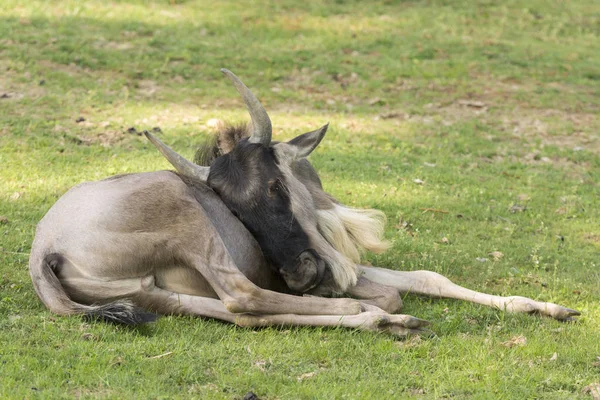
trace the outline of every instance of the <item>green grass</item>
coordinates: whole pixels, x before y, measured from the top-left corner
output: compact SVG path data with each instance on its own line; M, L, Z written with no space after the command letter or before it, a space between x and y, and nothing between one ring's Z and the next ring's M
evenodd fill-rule
M243 6L235 2L149 1L0 1L0 216L6 217L0 225L0 398L241 398L250 390L263 399L320 398L436 398L553 399L592 398L583 388L600 380L600 227L600 101L600 7L597 2L439 1L256 1ZM135 330L51 315L38 301L28 276L27 261L36 223L69 186L115 174L168 168L168 164L143 138L125 131L161 127L161 137L191 159L195 145L209 132L208 119L246 120L246 111L232 86L218 71L223 66L235 71L270 110L278 141L331 122L330 132L312 158L329 192L348 205L381 208L390 218L386 235L394 245L385 255L367 255L367 262L394 269L439 271L463 286L496 294L516 294L567 305L584 313L577 324L563 324L543 318L509 314L462 302L406 296L404 312L432 321L437 338L402 341L387 336L341 329L244 329L214 321L169 317ZM526 345L507 347L507 342L520 335L527 338ZM505 255L497 262L487 255L495 250Z

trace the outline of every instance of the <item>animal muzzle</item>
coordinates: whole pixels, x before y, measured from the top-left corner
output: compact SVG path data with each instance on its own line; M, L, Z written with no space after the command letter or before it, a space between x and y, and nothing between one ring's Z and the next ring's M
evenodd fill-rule
M327 264L313 249L308 249L300 253L297 258L288 265L280 269L281 275L290 289L296 292L303 293L312 289L318 285L323 279Z

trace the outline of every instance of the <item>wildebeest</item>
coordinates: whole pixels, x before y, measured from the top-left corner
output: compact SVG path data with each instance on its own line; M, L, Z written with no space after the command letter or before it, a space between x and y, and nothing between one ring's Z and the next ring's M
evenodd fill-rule
M460 287L437 273L426 271L403 272L359 265L361 250L382 251L387 246L382 240L384 215L379 211L354 209L344 206L324 191L318 175L306 158L319 145L329 125L282 143L271 142L272 131L270 118L258 100L242 82L228 70L222 70L232 81L243 98L251 117L251 124L244 128L225 127L220 136L224 141L208 147L204 159L209 165L198 165L183 158L151 134L145 134L177 170L113 176L104 180L77 185L60 198L38 225L30 257L30 272L37 295L52 312L65 315L74 314L124 323L142 322L151 317L146 311L162 314L188 314L219 319L246 326L291 325L340 326L388 332L399 335L421 332L428 323L415 317L397 314L402 304L399 293L410 293L467 300L512 312L537 313L568 321L579 312L561 306L520 297L503 297L480 293Z

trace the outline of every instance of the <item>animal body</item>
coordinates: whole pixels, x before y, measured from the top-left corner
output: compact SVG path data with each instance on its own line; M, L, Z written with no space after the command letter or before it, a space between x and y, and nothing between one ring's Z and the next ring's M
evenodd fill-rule
M374 210L359 210L346 207L324 192L318 175L306 158L320 144L328 125L285 142L271 142L271 121L261 104L245 85L229 70L221 70L231 79L247 106L252 122L245 128L224 127L214 145L205 148L203 159L207 165L198 165L185 159L147 132L147 137L175 167L177 172L163 171L114 176L101 181L80 184L63 195L38 224L30 258L30 272L37 295L51 311L61 315L82 314L90 317L125 323L136 323L151 319L149 312L161 314L185 314L219 319L243 326L293 325L338 326L388 332L399 335L423 332L428 322L411 316L396 313L402 306L400 292L461 299L513 312L538 313L566 321L579 313L571 309L522 297L502 297L477 292L458 286L439 274L427 271L403 272L359 265L360 255L363 250L384 251L387 245L382 239L384 214Z

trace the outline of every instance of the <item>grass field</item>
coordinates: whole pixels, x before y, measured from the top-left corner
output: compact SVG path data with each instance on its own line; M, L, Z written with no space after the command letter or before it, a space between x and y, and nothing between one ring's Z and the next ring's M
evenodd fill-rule
M333 398L442 398L547 399L600 398L600 3L592 1L334 1L197 2L193 1L0 1L0 398L160 398L239 399L252 390L260 399ZM195 145L211 132L210 118L244 122L248 116L232 85L218 72L222 66L233 70L256 93L271 114L277 141L331 122L326 139L311 157L328 191L348 206L381 208L389 218L386 236L394 245L383 255L366 255L366 262L393 269L438 271L464 286L496 294L522 295L578 309L582 314L577 323L561 323L545 318L511 314L466 303L406 296L404 312L431 321L434 338L400 340L384 335L338 329L307 328L247 330L215 321L170 316L136 330L52 315L38 301L28 275L28 257L36 223L61 195L78 182L101 179L114 174L170 168L156 150L134 132L160 127L160 137L191 159Z

